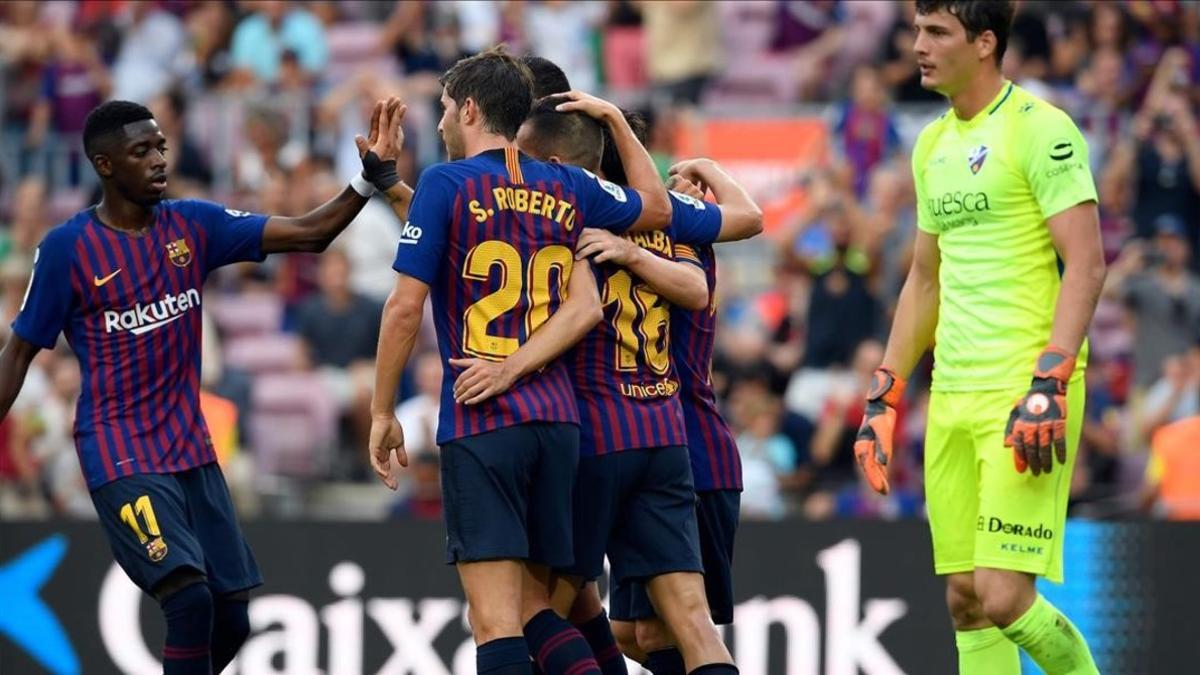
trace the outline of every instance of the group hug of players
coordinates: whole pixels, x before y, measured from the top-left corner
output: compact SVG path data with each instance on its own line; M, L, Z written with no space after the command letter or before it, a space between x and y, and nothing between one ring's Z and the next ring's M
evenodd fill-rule
M720 416L709 378L715 327L715 243L752 237L762 229L761 212L742 188L710 160L684 161L672 167L674 192L666 190L647 151L642 121L593 96L571 91L562 70L542 58L517 59L491 50L460 62L444 75L440 128L451 162L426 169L410 202L389 179L378 187L400 193L392 205L407 223L393 266L400 276L383 312L370 447L374 471L393 489L392 458L406 464L402 431L394 417L394 392L416 336L424 302L430 294L445 374L438 430L449 563L456 564L468 602L479 673L626 673L625 653L657 673L737 672L713 622L733 622L731 563L740 494L740 463L730 430ZM596 585L610 562L610 616L603 608Z
M403 431L394 417L395 397L430 295L444 373L438 429L447 548L468 600L479 674L624 674L626 654L656 674L738 672L715 626L733 621L731 563L742 482L737 448L718 410L709 379L715 329L716 243L755 236L762 214L744 190L713 162L697 158L674 165L668 191L645 148L642 122L603 100L573 90L553 63L490 50L460 61L443 76L441 133L451 161L425 169L415 192L396 175L405 106L396 98L376 103L367 138L355 137L364 168L338 196L301 217L255 215L199 200L166 200L166 139L145 106L110 100L88 114L82 144L102 184L103 199L50 231L37 248L30 283L0 358L0 418L7 414L37 353L65 335L82 368L74 431L81 467L115 559L135 583L160 603L167 628L162 658L167 675L219 674L249 636L248 592L263 580L238 524L199 405L201 293L210 271L284 251L322 252L379 191L403 222L393 267L398 274L380 321L369 458L382 482L396 490L393 462L406 466ZM1035 589L1037 575L1061 582L1066 504L1082 419L1087 328L1105 273L1087 144L1066 114L1004 79L999 69L1015 10L1006 0L918 0L914 47L923 86L946 95L952 108L925 128L912 151L919 231L883 363L875 374L854 454L872 488L887 494L893 430L908 374L929 347L936 355L925 442L926 497L937 573L944 576L961 674L1019 675L1021 648L1049 675L1093 675L1097 670L1083 635ZM596 589L606 556L610 564L608 614Z

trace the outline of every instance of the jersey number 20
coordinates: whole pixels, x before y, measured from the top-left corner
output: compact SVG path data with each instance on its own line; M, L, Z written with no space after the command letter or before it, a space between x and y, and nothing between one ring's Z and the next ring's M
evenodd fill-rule
M523 318L526 334L530 334L549 318L552 295L552 277L557 281L560 298L565 299L565 283L573 262L573 254L567 246L553 245L539 249L530 259L526 270L519 251L509 243L499 240L488 240L477 245L468 252L463 269L464 278L487 283L494 265L500 267L500 287L469 306L464 313L463 351L473 356L492 359L502 359L516 352L520 345L520 338L493 334L487 331L491 323L516 308L524 294L526 300L526 310Z

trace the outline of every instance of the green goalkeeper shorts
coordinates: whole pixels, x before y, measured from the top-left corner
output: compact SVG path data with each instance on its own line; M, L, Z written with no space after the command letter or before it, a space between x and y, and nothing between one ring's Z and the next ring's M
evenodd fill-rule
M1055 582L1062 583L1062 549L1068 497L1084 414L1085 388L1082 376L1069 383L1067 401L1067 462L1065 467L1056 463L1049 475L1016 472L1012 449L1004 446L1004 434L1010 410L1026 390L959 392L932 392L929 405L924 464L928 513L934 552L935 570L938 575L973 571L976 566L1026 572L1046 577Z

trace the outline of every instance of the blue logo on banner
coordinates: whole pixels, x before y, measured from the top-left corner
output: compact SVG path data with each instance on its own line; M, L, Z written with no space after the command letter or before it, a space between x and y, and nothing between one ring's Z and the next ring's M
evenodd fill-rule
M60 623L48 606L38 596L41 587L50 579L67 550L66 536L54 535L0 567L0 598L4 598L4 611L0 613L0 633L26 652L43 667L57 675L80 673L78 659Z

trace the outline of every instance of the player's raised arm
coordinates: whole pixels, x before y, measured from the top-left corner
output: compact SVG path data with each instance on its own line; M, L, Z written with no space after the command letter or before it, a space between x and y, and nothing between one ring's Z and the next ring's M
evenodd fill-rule
M669 171L670 175L681 177L700 186L702 192L711 190L720 209L722 224L716 241L724 242L741 240L756 236L763 231L763 212L746 190L714 161L706 158L698 158L681 161L672 166Z
M619 108L604 100L579 91L572 91L563 95L572 100L556 106L560 112L579 111L600 121L608 127L621 161L624 166L629 187L638 193L642 204L641 214L630 227L628 231L641 231L663 229L670 225L671 207L666 190L660 180L655 166L647 150L639 141Z
M449 359L450 366L464 369L456 379L454 386L455 401L467 405L476 405L505 392L520 378L539 370L577 343L603 319L603 312L594 274L587 261L578 261L574 263L566 298L550 318L534 331L515 353L499 362L475 358Z
M690 310L700 310L708 304L708 287L704 271L695 265L662 257L626 238L617 236L605 230L588 228L583 231L577 244L576 259L590 259L595 263L609 262L624 267L651 287L653 291L674 305Z
M386 102L377 102L372 117L369 139L356 138L364 168L363 174L354 178L340 194L308 213L297 217L270 216L263 230L262 250L265 254L283 252L321 252L343 231L361 210L372 193L377 189L386 193L399 182L395 164L402 148L403 136L400 126L407 109L398 98L393 97Z

